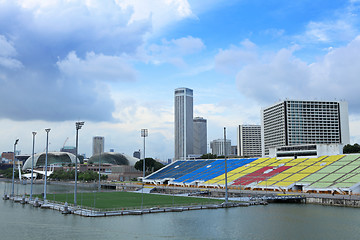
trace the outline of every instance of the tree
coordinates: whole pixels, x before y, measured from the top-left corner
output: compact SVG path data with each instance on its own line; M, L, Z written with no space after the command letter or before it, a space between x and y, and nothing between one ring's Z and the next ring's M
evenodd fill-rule
M9 168L8 168L4 170L0 170L0 174L2 174L4 178L12 178L13 168L11 167ZM17 169L15 169L14 174L14 178L17 179L19 178L19 174Z
M353 145L349 144L345 145L343 149L343 153L360 153L360 145L356 143Z
M217 157L217 155L216 154L206 153L208 154L203 154L201 157L201 159L216 159Z
M164 164L161 163L157 161L152 158L146 158L145 161L145 171L149 173L152 172L156 171L164 167ZM140 160L135 163L134 168L140 171L143 171L143 160Z

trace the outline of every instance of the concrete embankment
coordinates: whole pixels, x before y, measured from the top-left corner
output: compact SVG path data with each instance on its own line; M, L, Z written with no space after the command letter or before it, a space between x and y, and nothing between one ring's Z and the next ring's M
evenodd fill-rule
M342 198L344 199L338 198L330 198L312 197L307 197L306 199L306 203L309 204L316 204L329 206L333 206L352 207L360 207L360 200L356 199L348 199Z

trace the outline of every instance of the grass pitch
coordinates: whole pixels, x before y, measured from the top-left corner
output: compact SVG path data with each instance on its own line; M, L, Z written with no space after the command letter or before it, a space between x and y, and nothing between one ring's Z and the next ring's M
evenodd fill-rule
M142 193L124 192L78 192L77 197L77 205L80 206L99 209L138 209L141 207L142 197ZM190 205L213 204L219 204L225 201L222 200L205 198L187 197L153 194L143 193L143 208L158 207L183 206ZM63 202L67 202L70 204L74 203L74 193L59 193L53 194L49 193L51 194L47 194L47 199L51 201Z

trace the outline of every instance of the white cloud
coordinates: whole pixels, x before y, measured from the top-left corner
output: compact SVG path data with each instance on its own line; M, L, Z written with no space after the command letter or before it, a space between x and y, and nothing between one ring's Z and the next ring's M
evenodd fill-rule
M62 73L68 77L72 78L88 80L123 81L135 80L136 74L134 69L120 57L114 56L108 56L101 54L95 54L94 52L90 52L86 54L85 59L81 59L77 56L75 52L70 52L67 57L63 60L56 63Z
M297 48L289 49L282 49L273 54L264 54L258 58L256 62L247 64L238 73L236 77L239 89L242 93L251 98L263 103L271 103L280 99L289 98L299 98L332 100L335 99L343 99L349 101L350 111L360 112L360 105L358 101L358 89L360 89L360 83L359 79L360 73L360 68L358 63L360 62L360 36L358 36L346 46L333 49L316 62L309 64L294 56L294 52Z
M18 69L22 67L23 66L22 63L18 60L14 58L17 54L16 50L11 42L10 42L2 35L0 35L0 66L11 69Z
M123 9L132 9L131 19L130 17L129 24L130 24L136 21L150 19L152 20L154 30L157 31L166 26L176 21L193 16L190 6L187 0L154 0L150 1L144 0L116 0L117 4Z
M303 41L308 42L316 42L327 43L343 41L347 41L351 39L356 36L357 32L356 28L351 24L351 22L344 19L339 19L339 20L324 22L314 22L312 21L307 25L306 30L303 36L299 36L298 38Z
M255 61L257 58L256 45L247 39L242 42L240 47L232 45L226 50L220 49L218 54L215 57L215 68L220 71L226 73L235 73L245 65Z
M110 82L129 80L135 80L136 72L125 56L133 55L144 42L144 37L151 29L151 21L134 21L128 25L131 14L130 9L123 9L113 1L90 0L86 1L19 1L0 1L0 76L1 86L0 91L0 103L1 111L0 118L7 118L20 121L24 119L30 120L37 119L52 121L70 120L79 118L95 121L113 121L112 114L115 104L109 96L111 91ZM11 101L13 91L17 93L21 98Z
M191 36L187 36L189 37L185 37L177 39L173 39L169 41L165 39L162 40L162 44L153 44L148 47L148 54L147 58L151 60L154 64L159 64L167 62L177 66L184 66L186 65L183 57L197 53L201 51L205 48L205 45L200 38L195 38Z

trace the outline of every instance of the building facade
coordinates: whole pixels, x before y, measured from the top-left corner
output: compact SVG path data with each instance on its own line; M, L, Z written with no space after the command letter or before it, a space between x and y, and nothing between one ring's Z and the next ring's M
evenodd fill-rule
M212 154L214 154L218 156L222 156L226 155L227 156L231 154L231 141L230 139L226 139L226 144L224 144L224 139L218 139L210 142L210 147L212 151ZM225 151L225 147L226 149L226 154Z
M239 155L238 154L237 146L235 145L233 146L231 146L231 151L230 155L235 156Z
M104 152L104 137L99 136L95 136L94 138L93 136L93 146L92 144L93 152L92 156L93 154L93 156Z
M141 157L141 153L140 148L138 151L134 151L133 156L135 158L140 159Z
M174 103L175 117L175 160L186 159L188 155L193 154L193 90L188 88L176 88L175 91L175 105Z
M340 101L305 101L287 100L275 104L266 108L262 109L262 129L261 131L263 156L269 156L269 148L285 146L292 146L308 144L340 144L344 145L350 142L348 111L348 106L346 102Z
M196 155L200 155L200 156L207 153L207 120L201 117L197 117L193 119L193 154Z
M261 140L261 125L239 125L237 131L237 150L238 156L254 157L258 157L262 155Z
M76 155L76 147L70 146L65 146L61 148L60 151L61 152L66 152L71 153L75 155Z

